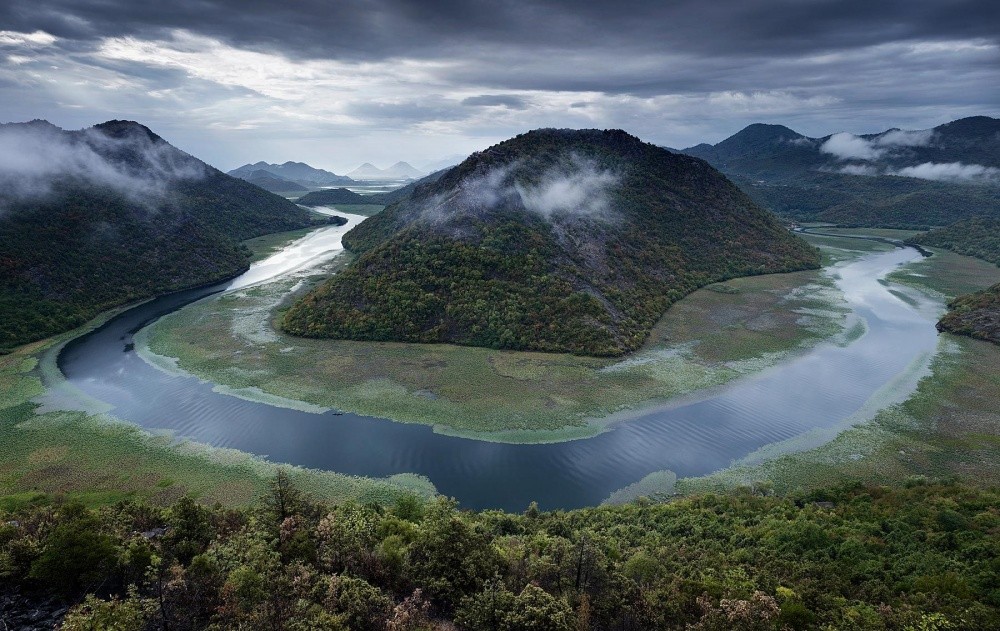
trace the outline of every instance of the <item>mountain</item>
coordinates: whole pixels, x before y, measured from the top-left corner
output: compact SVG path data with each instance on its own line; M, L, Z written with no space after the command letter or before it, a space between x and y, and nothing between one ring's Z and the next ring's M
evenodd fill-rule
M422 177L424 174L405 162L399 162L386 169L381 169L369 163L365 163L347 175L350 177L357 180L393 180L414 179Z
M440 170L397 189L385 193L365 194L356 193L344 188L328 189L310 192L298 199L297 203L308 206L317 206L339 204L369 204L388 205L402 200L410 196L419 186L437 181L447 170Z
M356 193L345 188L333 188L310 192L296 200L297 203L308 206L322 206L336 204L360 204L377 203L366 200L369 196Z
M264 170L257 170L252 172L247 176L241 178L268 191L276 193L293 192L304 192L309 190L307 187Z
M253 164L248 164L228 172L230 176L246 179L256 171L265 171L283 179L291 181L307 188L317 188L325 186L347 185L355 183L352 178L336 174L322 169L318 169L301 162L289 162L282 164L271 164L264 162L260 162Z
M970 216L1000 216L1000 119L981 116L961 119L927 130L907 131L893 128L877 134L859 135L839 133L813 139L781 125L753 124L716 145L700 144L682 151L706 160L729 176L758 203L778 213L795 219L831 221L844 224L913 227L948 224Z
M706 162L647 144L621 130L541 130L526 133L473 155L434 182L417 188L412 194L345 234L344 245L360 255L353 265L294 303L282 321L286 331L303 336L418 342L448 342L488 347L567 352L611 356L637 350L669 305L700 286L732 277L817 267L818 252L794 236Z
M161 293L218 280L234 275L248 266L248 254L239 241L268 233L309 226L309 213L290 202L217 170L177 149L139 123L115 120L80 131L65 131L44 121L0 126L0 349L9 348L78 326L105 309Z
M406 162L400 161L391 166L383 171L390 179L415 179L423 177L425 174Z

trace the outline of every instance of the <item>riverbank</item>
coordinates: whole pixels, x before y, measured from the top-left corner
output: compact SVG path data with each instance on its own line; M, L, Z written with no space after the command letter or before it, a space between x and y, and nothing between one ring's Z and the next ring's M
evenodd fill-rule
M373 479L276 464L243 452L214 448L190 441L179 441L165 433L152 433L113 417L107 404L90 397L66 381L56 364L58 352L66 342L97 328L134 304L106 312L78 329L22 347L0 357L0 509L13 510L29 504L47 503L61 499L76 499L88 505L105 505L132 498L164 506L187 494L207 503L219 502L226 506L244 506L265 492L278 467L285 468L297 483L313 495L336 503L347 501L391 503L402 495L432 496L436 489L424 478L414 475L399 475L386 479ZM272 236L269 241L279 242L297 238L297 231Z
M827 487L854 481L875 484L897 484L913 478L960 478L974 484L985 486L1000 484L1000 413L996 407L1000 397L1000 348L985 342L943 334L929 373L921 378L915 393L904 402L883 409L869 421L845 429L832 440L814 449L796 443L771 447L771 451L754 454L717 473L657 487L657 492L690 494L743 487L782 494L798 490ZM933 256L900 267L887 278L893 282L904 284L945 300L1000 281L1000 268L980 260L931 247Z
M303 279L287 279L204 300L168 315L136 336L137 350L160 367L172 365L207 380L246 393L264 393L321 407L434 426L439 433L499 442L538 443L583 438L604 431L609 417L618 418L642 407L752 374L827 339L838 338L844 344L864 333L863 324L846 319L847 310L830 276L820 270L736 279L704 288L674 305L656 327L642 351L622 361L560 354L514 352L470 347L303 339L284 335L273 325L290 292L303 289ZM862 243L827 249L842 261L879 248L879 244Z

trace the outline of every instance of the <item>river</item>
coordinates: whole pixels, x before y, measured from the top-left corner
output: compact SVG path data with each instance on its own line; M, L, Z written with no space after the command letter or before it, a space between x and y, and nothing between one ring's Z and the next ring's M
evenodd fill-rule
M940 305L913 291L904 301L884 277L898 266L920 258L919 252L908 247L870 254L836 266L832 271L854 314L865 321L867 333L845 346L824 343L762 372L672 404L642 411L595 437L553 444L513 445L435 434L431 427L351 414L313 413L254 402L214 391L213 385L191 376L166 373L148 364L133 351L132 335L158 318L210 294L246 286L324 261L340 250L339 236L360 218L353 218L349 226L324 228L258 264L234 281L164 296L125 311L97 329L66 344L57 361L67 380L90 396L111 405L113 416L152 430L169 430L179 436L215 446L242 450L280 462L371 477L410 472L427 476L442 494L455 497L466 507L520 511L536 500L542 509L571 508L598 504L611 493L656 471L669 470L681 477L709 474L770 444L834 432L877 400L881 406L906 399L915 386L914 367L924 364L936 349L935 317Z

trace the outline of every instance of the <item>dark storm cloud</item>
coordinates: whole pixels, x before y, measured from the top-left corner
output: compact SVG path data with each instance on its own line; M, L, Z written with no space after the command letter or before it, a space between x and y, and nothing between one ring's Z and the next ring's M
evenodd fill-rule
M479 0L414 1L392 0L174 0L155 4L130 0L13 0L0 3L0 120L51 118L65 126L84 126L108 118L137 118L169 131L187 150L224 164L327 156L334 147L350 169L360 161L396 161L405 147L417 162L468 152L530 128L542 126L621 127L654 142L678 146L720 140L752 122L777 122L817 137L839 131L872 132L892 127L923 129L962 116L1000 113L1000 4L993 0L654 0L614 2Z
M219 38L232 44L276 50L295 57L380 59L394 56L429 57L491 47L539 47L552 50L596 50L658 54L796 56L904 40L994 38L1000 33L1000 5L992 0L934 1L808 0L625 1L612 3L564 0L529 2L505 0L468 1L314 0L275 2L268 0L179 0L147 3L130 0L53 0L46 2L7 2L0 6L0 23L6 29L22 31L44 30L63 38L84 39L113 35L154 35L163 29L182 28Z

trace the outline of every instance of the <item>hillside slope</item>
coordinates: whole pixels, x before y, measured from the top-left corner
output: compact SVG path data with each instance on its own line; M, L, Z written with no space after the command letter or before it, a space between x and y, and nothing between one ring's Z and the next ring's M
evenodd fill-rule
M960 254L979 258L1000 266L1000 219L974 218L957 222L949 226L937 229L913 237L907 241L927 246L944 248Z
M1000 119L980 116L957 120L931 129L910 131L891 129L877 134L859 135L840 133L817 138L807 137L781 125L753 124L716 145L699 144L683 152L706 160L729 176L758 203L781 215L800 220L836 222L849 225L911 227L943 226L964 218L981 216L1000 217Z
M279 193L304 192L308 191L308 188L300 184L273 174L267 171L261 170L251 172L249 175L241 178L270 192Z
M238 241L272 232L299 228L311 224L308 212L281 198L241 180L226 175L174 147L138 123L114 120L79 132L65 131L40 120L31 123L0 126L0 153L20 156L18 161L4 160L0 179L0 349L9 348L77 326L107 308L160 293L216 280L235 274L248 265L248 256Z
M947 249L959 254L973 256L1000 266L1000 219L975 218L957 222L952 225L917 235L907 241L914 243ZM969 336L1000 344L1000 283L984 290L959 297L948 304L948 311L937 324L938 330Z
M730 277L817 267L818 253L791 234L706 162L649 145L621 131L545 129L526 133L473 155L432 184L418 187L412 195L345 234L344 245L361 255L354 265L298 301L287 313L282 326L291 333L304 336L445 343L614 356L637 349L668 306L697 287Z

